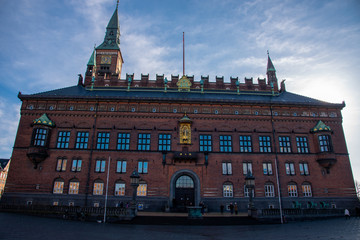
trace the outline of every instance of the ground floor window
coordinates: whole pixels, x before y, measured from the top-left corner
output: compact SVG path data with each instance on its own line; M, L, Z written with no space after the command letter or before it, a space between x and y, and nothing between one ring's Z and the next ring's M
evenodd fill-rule
M79 181L71 181L69 185L69 194L78 194L79 192Z
M303 196L306 197L310 197L312 196L311 185L309 184L303 184L302 187Z
M265 187L265 197L274 197L275 195L274 189L274 185L272 184L266 184Z
M246 187L246 184L244 187L244 197L249 197L249 188ZM255 192L253 188L251 192L252 192L252 197L254 197L254 194Z
M297 197L297 186L293 184L289 184L288 187L288 196L291 197Z
M93 189L93 195L103 195L103 193L104 183L102 181L98 180L96 181L95 181Z
M125 183L116 183L115 186L115 196L125 196Z
M146 196L147 194L147 184L145 183L140 183L137 189L137 196Z
M223 197L233 197L233 185L231 183L227 183L223 185Z
M64 185L64 181L60 179L56 179L58 180L55 180L53 188L53 193L58 194L62 194L63 192Z

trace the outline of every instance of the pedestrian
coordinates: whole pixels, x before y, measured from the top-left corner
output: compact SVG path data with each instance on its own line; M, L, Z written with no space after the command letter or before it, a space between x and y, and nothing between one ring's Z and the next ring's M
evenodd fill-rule
M231 214L233 214L234 210L234 206L231 202L230 205L231 206L229 206Z
M345 217L346 219L350 219L350 213L348 209L345 209L345 213L344 211Z
M222 203L220 206L220 211L222 215L224 212L224 205Z
M236 202L235 203L234 207L235 215L239 214L238 213L238 206Z

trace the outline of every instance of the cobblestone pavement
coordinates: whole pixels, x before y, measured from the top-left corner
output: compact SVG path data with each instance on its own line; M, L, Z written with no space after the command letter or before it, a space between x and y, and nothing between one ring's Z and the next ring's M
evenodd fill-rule
M348 220L341 218L322 220L287 223L282 225L278 224L264 225L210 226L187 226L165 225L136 225L114 224L101 224L93 222L84 222L29 216L18 214L0 212L0 226L1 228L0 239L34 239L38 240L47 239L75 240L88 239L96 239L100 240L121 239L131 240L136 239L149 240L154 239L159 240L164 239L168 240L172 239L176 240L181 239L197 240L208 239L214 240L221 239L293 239L309 240L312 239L320 240L341 239L347 239L351 240L360 239L360 218L352 218Z

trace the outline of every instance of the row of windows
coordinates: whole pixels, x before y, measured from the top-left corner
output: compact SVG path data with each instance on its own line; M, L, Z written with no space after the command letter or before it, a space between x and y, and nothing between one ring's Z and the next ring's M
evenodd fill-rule
M199 150L202 152L213 152L213 140L212 135L199 135ZM138 133L137 150L142 151L150 151L151 133ZM233 140L231 135L219 135L219 152L233 152L232 144ZM248 135L241 135L239 138L239 152L253 152L252 136ZM171 151L171 134L158 134L158 151ZM96 148L105 150L109 149L110 133L108 132L98 132L97 135ZM130 150L130 133L118 133L117 140L117 150ZM33 144L35 146L46 146L47 129L37 128L34 135ZM89 134L88 132L77 132L75 146L76 149L88 149ZM70 135L70 131L61 131L58 133L57 144L57 148L65 149L69 147ZM332 152L331 139L329 135L319 135L318 137L320 150L322 152ZM272 152L271 136L259 136L259 151L266 153ZM279 153L291 153L292 151L290 137L288 136L279 136ZM296 143L297 153L309 153L309 146L307 137L303 136L296 136Z

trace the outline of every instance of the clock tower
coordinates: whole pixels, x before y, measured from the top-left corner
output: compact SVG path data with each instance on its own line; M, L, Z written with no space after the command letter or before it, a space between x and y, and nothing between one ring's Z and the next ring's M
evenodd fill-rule
M96 47L89 61L86 74L85 75L85 86L90 86L88 85L94 84L94 86L109 86L116 85L116 82L120 79L123 60L120 48L120 27L118 17L118 4L106 28L106 32L103 43Z

